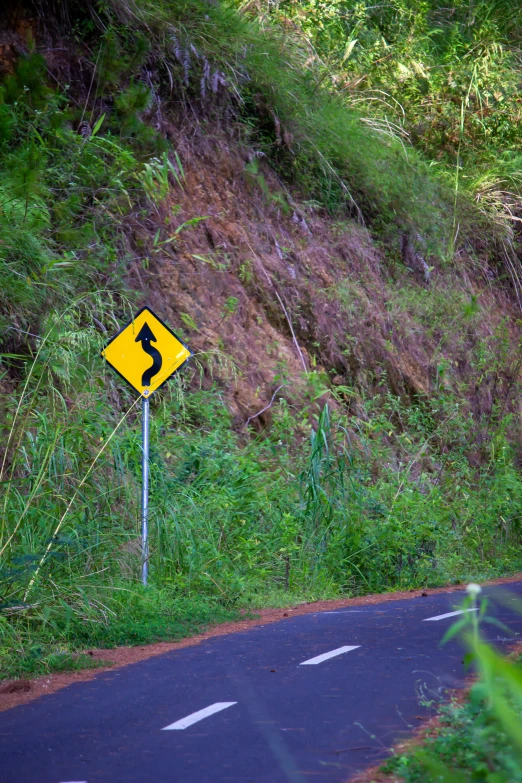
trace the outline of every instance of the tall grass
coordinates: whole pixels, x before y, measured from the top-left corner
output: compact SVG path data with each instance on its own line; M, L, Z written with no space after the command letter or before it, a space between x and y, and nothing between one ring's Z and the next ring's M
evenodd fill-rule
M354 435L352 418L325 405L316 418L312 383L309 407L296 416L282 400L275 406L272 430L246 442L231 428L231 419L218 389L175 392L153 402L151 426L150 592L143 593L138 583L140 558L139 497L141 446L134 400L102 366L99 357L100 334L92 327L78 363L78 320L89 331L85 301L80 301L67 315L57 318L27 373L6 440L10 440L3 472L1 590L5 659L11 671L39 670L78 645L120 643L127 639L153 640L187 628L188 613L205 618L230 616L230 608L304 596L309 598L437 584L474 575L494 575L518 567L521 523L519 499L522 487L507 443L500 431L489 462L478 476L465 457L473 424L450 398L443 417L436 408L408 409L396 398L359 400L370 427ZM440 463L438 483L412 469L428 438L431 458ZM382 434L399 439L404 460L401 470L394 469L391 449L383 443ZM15 659L21 655L26 669L15 669ZM305 430L308 440L295 449Z
M303 46L309 45L309 55L335 94L342 95L346 105L357 109L371 126L404 139L407 150L416 149L454 190L453 229L447 232L450 259L455 248L498 240L492 246L500 263L504 262L519 296L520 271L511 251L506 259L503 247L513 242L522 194L519 184L521 142L518 131L519 72L522 47L522 9L510 0L484 0L453 3L450 12L444 0L394 0L380 4L344 0L335 4L302 0L285 0L277 4L261 4L265 18L300 32Z
M151 436L151 581L188 594L204 593L230 600L250 601L257 589L310 591L319 595L439 583L475 570L491 573L508 562L516 566L520 524L517 500L521 486L504 447L500 448L478 485L463 455L459 470L454 450L440 486L428 488L412 476L411 464L419 454L418 442L411 445L411 457L399 473L381 468L388 456L377 441L380 426L389 432L396 411L373 417L374 433L361 455L338 415L332 423L327 405L310 431L310 446L297 455L292 444L299 427L284 406L278 411L272 437L243 445L230 428L230 418L216 392L186 394L182 409L174 399L161 404L153 413ZM100 576L102 585L135 579L139 562L139 521L140 441L131 401L125 416L105 412L109 377L100 389L96 381L64 415L65 402L38 397L27 400L28 422L11 460L4 503L4 603L13 606L37 599L49 587ZM381 476L377 481L371 476L377 465Z

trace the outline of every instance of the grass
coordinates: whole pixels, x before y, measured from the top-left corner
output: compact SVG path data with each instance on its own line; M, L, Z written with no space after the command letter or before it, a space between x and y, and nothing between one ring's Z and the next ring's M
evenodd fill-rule
M50 645L39 639L32 639L30 646L25 647L21 658L14 655L0 655L3 666L2 674L5 680L34 678L51 673L58 673L88 670L111 666L112 662L92 657L88 654L64 652L54 644Z
M154 585L146 590L124 581L109 586L96 584L94 590L86 585L76 585L54 596L48 594L48 601L14 620L13 615L0 616L0 669L5 679L36 676L52 671L76 670L108 665L106 661L94 658L82 652L91 648L108 648L178 640L198 633L217 623L239 619L240 615L238 608L223 605L211 597L205 596L185 597Z
M447 210L453 196L443 180L439 180L420 155L393 136L384 137L362 121L360 113L333 91L325 88L322 72L311 59L309 47L298 37L253 15L239 13L233 4L222 3L210 6L198 0L147 0L138 4L124 0L113 0L102 15L107 36L119 35L122 41L131 28L135 35L147 36L155 59L160 59L173 92L213 113L212 105L224 99L239 122L244 141L269 157L272 164L289 181L330 210L346 209L359 219L371 221L376 227L394 224L405 229L420 230L433 247L440 247L448 227Z
M488 233L494 237L498 253L504 245L508 258L504 266L518 292L520 288L518 262L512 255L521 196L521 144L516 130L519 120L519 97L518 78L522 45L522 11L512 0L479 0L471 4L463 0L453 3L449 14L444 0L393 0L384 4L366 3L344 0L336 4L303 0L284 0L280 4L257 4L253 13L260 13L270 26L277 22L298 36L326 85L343 97L345 105L358 112L364 123L385 139L404 144L408 155L417 150L434 174L453 191L452 230L448 235L447 258L460 249L487 242ZM468 230L480 235L479 244ZM481 226L480 213L487 219Z
M182 407L175 396L153 406L151 426L151 536L150 587L144 591L136 584L139 573L139 436L134 422L126 420L110 442L107 422L96 412L106 399L101 389L83 390L81 410L70 409L66 428L60 429L61 410L45 409L45 397L38 399L39 421L23 437L19 450L27 476L24 491L9 491L6 508L10 555L3 569L4 650L6 671L31 658L33 645L42 650L43 666L51 665L57 642L68 652L87 647L150 642L189 634L207 623L236 617L239 609L370 592L401 589L502 575L519 569L519 479L505 442L498 438L495 455L479 477L457 450L464 451L468 433L466 419L454 417L445 437L427 411L399 408L391 396L388 409L375 410L375 401L367 401L371 432L362 441L364 456L351 448L344 418L330 417L327 405L314 428L295 419L284 404L277 409L271 434L245 443L232 431L228 412L215 391L185 393ZM429 475L413 478L410 463L430 428L446 442L450 431L454 446L444 461L438 487L430 484ZM382 468L390 453L381 443L382 432L389 433L398 411L409 437L397 429L396 436L403 450L411 455L400 475ZM97 450L86 449L86 432L97 443L111 443L71 504L71 496ZM311 443L296 455L294 443L305 426ZM66 519L57 534L57 520Z

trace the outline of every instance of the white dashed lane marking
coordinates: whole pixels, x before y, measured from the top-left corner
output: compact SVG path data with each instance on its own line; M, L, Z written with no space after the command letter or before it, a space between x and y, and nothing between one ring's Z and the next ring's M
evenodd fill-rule
M163 728L162 730L181 730L185 729L209 716L226 709L236 704L238 702L217 702L203 709L193 713Z
M303 662L298 665L315 665L329 659L359 648L360 645L344 646L331 651L327 652Z
M329 611L321 612L318 614L341 614L356 613L360 613L364 610L338 610L334 611Z
M424 618L423 622L424 621L437 621L469 612L477 611L477 607L466 609L451 612L436 616L428 618Z

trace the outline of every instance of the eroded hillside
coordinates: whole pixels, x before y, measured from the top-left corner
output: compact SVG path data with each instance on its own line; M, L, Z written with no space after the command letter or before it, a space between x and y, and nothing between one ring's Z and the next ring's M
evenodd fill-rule
M186 143L182 131L177 149L182 149L186 178L182 188L173 189L159 216L151 216L151 225L132 227L136 246L151 259L146 295L174 324L186 330L192 344L202 351L220 350L232 358L241 375L227 394L234 413L245 420L282 385L281 395L299 402L307 372L322 373L323 388L343 386L344 402L356 412L356 393L377 395L385 389L407 402L419 401L444 388L462 396L477 417L495 415L497 406L511 411L520 370L518 306L509 288L490 267L476 269L464 252L455 266L434 262L426 281L421 263L406 255L392 257L372 241L370 232L352 219L336 220L287 189L253 150L239 146L217 132L215 137ZM180 224L205 217L165 246Z

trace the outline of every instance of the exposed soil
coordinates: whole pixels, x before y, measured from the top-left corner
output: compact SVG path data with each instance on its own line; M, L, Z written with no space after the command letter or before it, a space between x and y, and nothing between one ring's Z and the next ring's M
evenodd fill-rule
M521 371L518 364L508 371L498 359L499 377L475 379L470 360L476 340L485 339L496 352L494 333L510 313L508 339L515 357L520 338L517 316L507 295L500 287L493 289L475 276L465 263L458 270L434 269L429 300L439 301L450 296L478 299L482 317L464 334L457 328L448 332L426 328L435 317L420 305L427 293L410 268L385 258L367 230L350 221L337 222L287 190L262 160L256 162L257 174L252 173L252 152L217 129L203 138L188 136L183 126L173 127L164 119L164 131L182 155L186 176L182 189L174 189L159 215L129 219L127 229L129 248L137 257L150 256L149 271L137 265L128 271L138 290L148 289L148 301L174 328L186 331L193 350L221 352L232 359L239 373L233 378L215 365L212 379L222 383L224 396L239 429L270 402L275 391L290 402L299 402L305 390L304 368L328 371L334 388L359 387L378 393L383 381L393 394L405 398L428 396L438 382L434 375L442 354L448 361L448 377L443 381L451 386L465 379L474 413L490 415L495 399L500 395L507 410L513 402L513 386ZM205 219L182 230L174 241L155 249L151 240L159 227L167 239L183 224L201 217ZM261 430L270 425L271 409L253 419L251 425ZM355 403L343 399L353 416L363 415ZM350 439L357 445L356 431Z
M370 605L443 593L457 592L463 589L463 585L452 585L447 587L419 590L401 591L383 594L375 594L350 598L306 603L286 608L268 609L259 610L255 618L220 624L192 637L174 642L162 642L141 646L86 650L86 654L99 661L108 661L109 665L87 670L50 674L33 679L24 679L5 681L0 686L0 712L28 702L47 694L53 693L68 685L93 679L99 673L111 668L117 668L174 650L196 645L210 638L248 630L253 627L280 621L288 617L352 606ZM522 580L522 572L515 575L485 582L486 585L509 583ZM361 779L358 783L366 783L366 779Z

